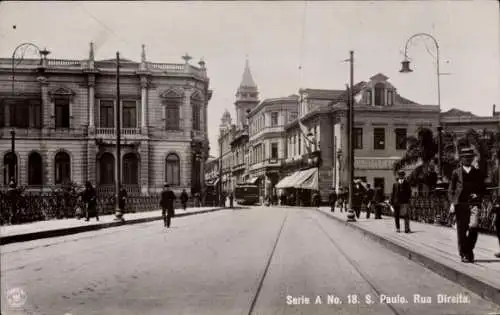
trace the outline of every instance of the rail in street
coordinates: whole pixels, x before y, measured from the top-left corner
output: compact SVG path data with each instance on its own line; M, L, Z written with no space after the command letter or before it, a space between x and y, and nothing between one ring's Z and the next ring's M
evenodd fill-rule
M500 306L484 299L467 289L390 250L355 230L325 216L313 209L266 207L255 207L179 218L174 218L171 229L165 229L159 221L34 241L1 246L1 268L2 288L24 292L27 299L20 308L35 314L305 314L486 314L500 311ZM2 294L2 313L10 314L9 300Z

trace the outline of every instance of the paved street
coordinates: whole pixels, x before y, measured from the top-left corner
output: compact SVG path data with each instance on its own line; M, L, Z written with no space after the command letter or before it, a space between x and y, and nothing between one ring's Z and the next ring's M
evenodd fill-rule
M166 230L160 221L114 228L55 238L6 245L1 247L2 314L74 314L327 314L486 314L500 311L500 307L483 299L460 286L449 281L389 250L352 229L312 209L255 207L249 209L227 210L173 219L173 228ZM5 292L19 287L26 293L25 312L9 310ZM463 304L438 304L438 295L459 296ZM431 303L414 303L414 294L433 298ZM391 300L392 304L380 303L381 299Z

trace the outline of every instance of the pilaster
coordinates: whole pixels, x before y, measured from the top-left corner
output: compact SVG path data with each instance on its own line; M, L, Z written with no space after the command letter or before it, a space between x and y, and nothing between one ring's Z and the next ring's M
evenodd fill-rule
M53 128L52 119L54 113L53 104L50 99L49 97L48 90L48 83L49 85L47 78L43 76L41 76L37 78L37 79L40 84L41 89L42 105L42 127L47 128L45 127L52 128Z
M139 150L140 158L140 178L141 194L145 195L149 195L149 181L151 174L149 174L150 163L150 159L149 140L142 140L140 146Z
M97 184L96 178L97 162L97 149L98 149L95 142L95 140L91 139L88 140L87 141L87 180L90 181L95 187Z
M189 87L184 89L184 102L183 119L183 123L182 128L184 132L185 137L191 138L192 123L192 115L191 100L191 96L193 92L192 88Z
M89 126L89 134L94 134L95 130L95 79L95 75L88 75L88 104Z
M148 95L148 80L147 76L141 76L141 129L141 133L143 134L147 134L147 127Z

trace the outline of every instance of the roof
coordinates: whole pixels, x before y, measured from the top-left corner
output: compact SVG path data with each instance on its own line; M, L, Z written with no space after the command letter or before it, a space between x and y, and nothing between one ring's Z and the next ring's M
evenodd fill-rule
M307 88L305 89L301 89L299 92L307 95L307 98L314 99L319 99L334 100L339 98L342 94L346 92L345 90L337 90L317 89L313 89Z
M477 117L477 116L468 111L464 111L454 108L451 109L441 114L443 116L462 116L473 117Z
M254 87L256 88L257 86L254 81L250 71L249 62L247 58L244 71L242 79L240 86L243 87Z

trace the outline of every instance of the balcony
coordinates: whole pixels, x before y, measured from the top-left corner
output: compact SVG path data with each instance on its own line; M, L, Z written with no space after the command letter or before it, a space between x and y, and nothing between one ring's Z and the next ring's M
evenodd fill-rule
M96 128L96 135L99 136L115 136L116 134L116 128L103 128L100 127ZM121 128L121 135L127 136L130 135L140 135L141 133L141 129L139 128Z

